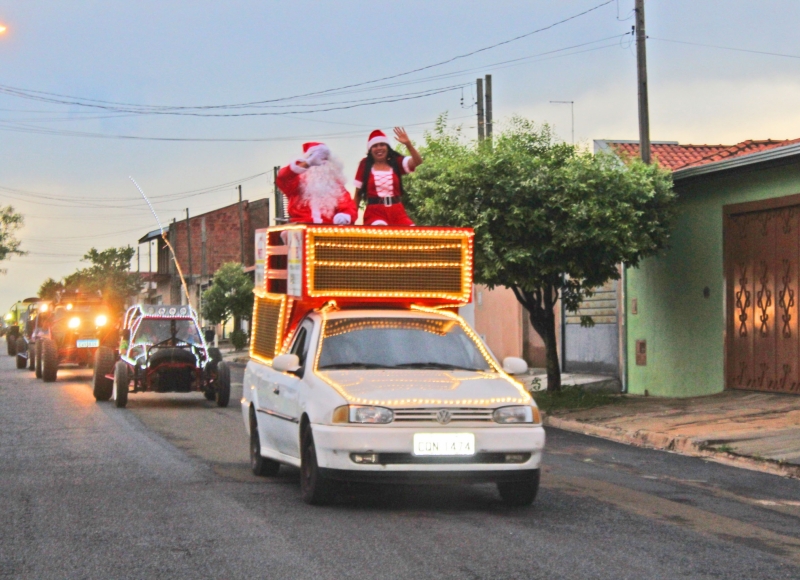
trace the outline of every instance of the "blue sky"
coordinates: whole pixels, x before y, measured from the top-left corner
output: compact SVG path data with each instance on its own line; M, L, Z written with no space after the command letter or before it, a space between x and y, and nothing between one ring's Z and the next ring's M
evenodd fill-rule
M132 244L156 224L127 177L132 174L151 197L197 190L266 172L294 157L305 140L325 140L345 163L348 175L354 172L371 128L404 125L418 142L437 116L445 112L470 135L475 133L474 78L493 74L495 119L500 123L514 113L552 124L563 139L570 139L570 106L550 104L551 100L574 100L576 140L586 144L597 138L637 139L635 53L629 37L633 0L617 0L561 25L448 64L394 79L391 86L364 85L347 92L283 102L286 111L326 108L322 103L371 98L407 98L410 93L445 91L425 97L342 110L285 115L217 118L119 113L25 99L0 92L0 189L0 205L12 204L27 217L21 237L30 255L3 263L9 272L0 278L0 309L34 292L46 277L59 278L81 266L80 256L89 249ZM356 0L272 2L244 1L0 0L0 20L9 30L0 39L0 85L76 97L151 106L194 106L263 101L361 83L429 65L537 30L601 4L603 0L460 2L448 0L383 3ZM667 42L681 41L800 56L796 24L800 19L800 2L788 0L646 0L652 139L699 143L733 143L749 138L800 138L800 116L796 104L800 88L800 58L763 55ZM182 217L187 206L192 216L236 201L236 190L231 186L210 193L159 200L155 205L163 222ZM265 175L243 183L244 197L253 200L272 194L271 178ZM76 135L222 139L270 139L250 142L150 141Z

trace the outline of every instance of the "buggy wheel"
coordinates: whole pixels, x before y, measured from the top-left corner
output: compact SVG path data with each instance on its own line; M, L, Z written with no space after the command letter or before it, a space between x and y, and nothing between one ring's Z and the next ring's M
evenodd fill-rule
M112 394L113 382L105 376L110 373L114 367L114 360L115 356L113 350L108 347L101 347L96 350L93 378L93 393L96 401L108 401Z
M227 407L230 399L230 370L227 364L223 362L218 362L217 369L215 387L216 403L218 407Z
M221 352L219 349L220 348L212 347L208 349L208 355L210 360L216 362L221 362L223 359Z
M262 456L260 446L260 436L258 430L256 415L252 406L250 409L250 458L252 471L254 475L261 476L275 476L278 472L280 468L280 463Z
M16 369L25 369L28 361L26 356L22 353L27 353L27 344L24 338L20 337L16 339Z
M16 333L7 333L6 336L7 348L7 352L9 356L15 356L17 353L16 349L17 347L16 339L17 339Z
M52 339L46 338L42 340L42 379L46 382L55 382L57 378L58 364L58 352L56 344Z
M130 377L126 363L120 360L116 364L114 368L114 374L113 389L115 404L116 408L123 408L127 405Z
M320 475L311 425L306 425L303 430L301 436L301 494L304 502L313 505L324 505L330 502L333 494L333 482Z
M36 366L36 342L28 344L28 370L35 370Z
M43 340L41 339L35 342L35 367L34 369L36 378L42 378L42 356L43 358L42 348Z
M531 505L535 499L538 491L540 476L540 472L537 468L528 479L521 481L497 483L498 490L503 501L506 505L513 506L522 507Z

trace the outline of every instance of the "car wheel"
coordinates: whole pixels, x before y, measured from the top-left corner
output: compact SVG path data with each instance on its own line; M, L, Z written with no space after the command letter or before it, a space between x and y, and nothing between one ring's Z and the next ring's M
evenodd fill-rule
M28 347L28 370L35 370L36 366L36 343L29 343L27 349Z
M46 338L42 340L42 379L46 382L53 382L57 380L58 362L58 352L56 344L52 339Z
M333 494L333 483L320 474L311 425L306 425L301 435L301 494L304 502L313 505L324 505L330 502Z
M217 373L215 393L216 397L216 403L218 407L227 407L230 399L230 370L227 364L221 361L217 366Z
M208 349L208 355L210 360L216 362L221 362L223 359L221 352L219 349L220 348L212 347Z
M252 472L257 476L275 476L278 472L280 468L280 463L262 456L260 446L260 437L255 412L251 406L250 413L250 456Z
M28 361L26 356L22 354L27 352L27 344L24 338L20 337L16 341L16 369L25 369Z
M35 377L41 379L43 371L42 370L42 359L43 355L42 352L42 348L43 340L36 340L35 347Z
M215 401L216 399L216 393L213 388L210 388L206 390L205 389L204 394L206 400L211 401Z
M123 361L118 361L114 369L113 394L116 408L123 408L127 405L130 379L127 366Z
M535 499L538 491L540 476L539 470L537 468L530 477L523 481L505 482L500 482L497 484L498 490L503 501L506 505L519 507L531 505Z
M93 393L96 401L107 401L111 398L113 387L113 381L107 378L106 374L110 374L114 366L114 360L115 356L113 350L107 347L99 347L95 354L95 361L93 377Z
M16 356L17 352L16 353L17 338L16 334L6 334L7 352L9 356Z

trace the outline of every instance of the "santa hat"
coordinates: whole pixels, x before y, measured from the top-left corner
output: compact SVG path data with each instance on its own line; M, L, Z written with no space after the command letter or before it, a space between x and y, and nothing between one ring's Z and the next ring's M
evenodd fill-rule
M377 144L383 143L389 146L391 145L390 141L382 131L378 129L373 131L369 136L367 150L368 152L371 148L371 147Z
M329 148L323 143L319 142L307 142L302 145L303 149L303 153L306 155L318 149L324 150Z

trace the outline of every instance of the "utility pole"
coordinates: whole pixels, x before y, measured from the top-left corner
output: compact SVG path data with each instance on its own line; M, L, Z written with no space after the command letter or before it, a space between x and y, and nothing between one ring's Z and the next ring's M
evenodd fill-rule
M476 79L477 105L478 138L479 141L483 141L485 136L484 127L485 122L484 119L484 100L483 79Z
M140 245L137 245L137 274L141 273L140 272Z
M575 144L574 127L574 101L550 101L550 103L555 104L571 104L571 144Z
M491 140L492 136L492 94L492 79L491 75L485 75L485 98L486 108L485 112L486 134L487 139Z
M648 97L646 58L646 40L644 6L644 0L635 0L635 28L636 34L637 56L638 101L640 154L643 161L647 164L651 163Z
M193 277L192 257L191 246L191 236L190 223L189 210L190 209L186 208L186 218L187 240L188 266L189 268L189 282L190 284Z
M148 272L152 274L152 245L153 243L151 239L149 242L148 240Z
M240 239L240 253L241 263L243 267L245 264L245 260L243 219L242 194L242 185L238 185L239 201L238 207L239 213Z

